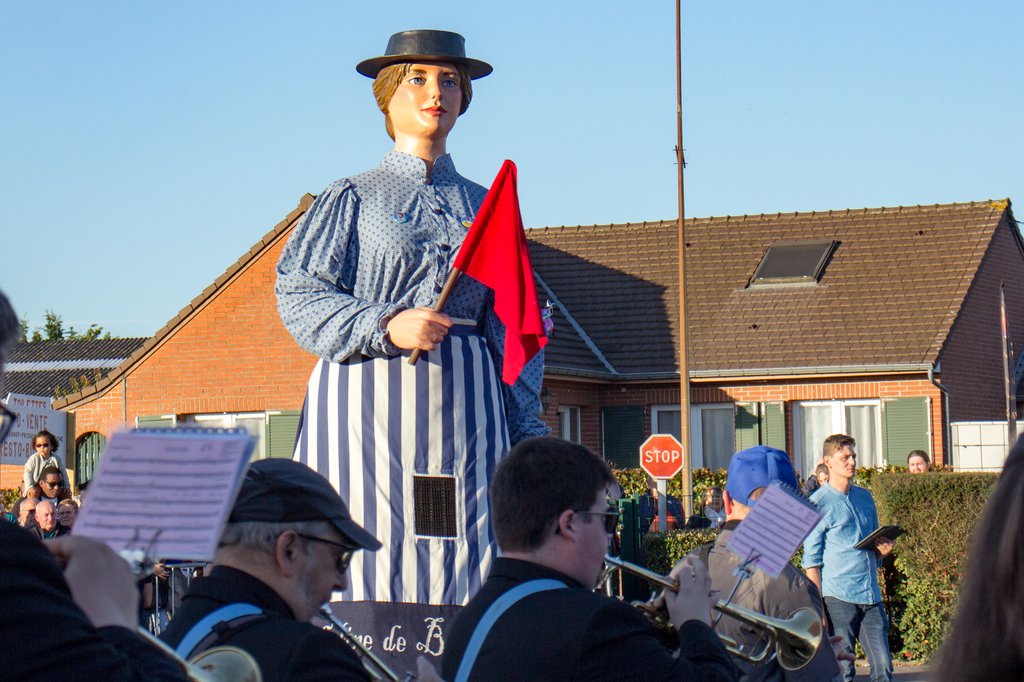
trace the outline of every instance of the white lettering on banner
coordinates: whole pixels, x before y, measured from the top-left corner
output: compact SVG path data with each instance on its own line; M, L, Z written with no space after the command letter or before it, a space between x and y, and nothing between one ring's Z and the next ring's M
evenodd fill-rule
M443 632L441 626L445 619L442 617L426 618L424 621L427 626L427 631L425 640L416 644L416 650L436 657L442 655L444 651L444 641Z
M371 635L367 634L358 634L354 632L348 622L344 622L342 625L348 634L368 650L372 650L373 646L373 639ZM330 630L330 627L326 628Z
M405 638L397 634L397 631L401 630L401 626L399 625L392 626L389 634L383 641L382 645L385 651L393 651L404 652L406 649L406 642Z
M442 624L446 621L443 617L424 618L425 629L423 641L416 643L415 647L417 651L436 657L442 656L445 648ZM401 634L402 626L395 624L390 627L389 634L382 640L381 644L383 651L403 653L408 649L407 639ZM368 650L372 650L374 645L373 637L368 634L358 634L353 631L351 625L347 621L342 624L347 633L362 644Z
M0 451L0 464L23 466L27 460L34 452L32 441L36 432L48 430L55 435L59 444L57 452L66 466L68 462L66 436L66 413L51 409L51 398L11 393L3 401L7 408L16 413L18 417Z

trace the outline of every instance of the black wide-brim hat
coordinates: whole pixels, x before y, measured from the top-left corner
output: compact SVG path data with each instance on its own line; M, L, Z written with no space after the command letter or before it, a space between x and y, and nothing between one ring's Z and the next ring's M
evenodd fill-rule
M445 62L465 66L472 80L489 75L493 70L491 65L483 61L466 57L464 37L457 33L438 30L411 30L393 34L390 38L384 55L362 61L355 67L359 74L375 79L381 69L392 64L411 62Z

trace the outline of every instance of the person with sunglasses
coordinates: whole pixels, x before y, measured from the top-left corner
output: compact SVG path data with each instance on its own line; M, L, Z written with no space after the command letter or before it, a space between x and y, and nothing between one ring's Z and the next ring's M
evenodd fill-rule
M231 645L249 652L259 665L264 681L305 679L312 677L351 680L370 679L355 654L339 637L309 622L334 593L348 586L348 566L356 550L377 551L381 543L353 520L344 502L327 480L302 463L280 459L254 461L247 473L223 533L208 577L194 579L161 638L186 659L212 646Z
M0 522L0 643L0 678L7 680L66 680L79 679L118 682L133 680L186 681L186 673L177 663L137 634L137 594L129 564L105 544L86 537L68 536L42 542L32 532L14 523ZM0 395L5 395L3 366L7 347L15 340L19 321L6 297L0 291ZM25 637L25 613L42 623L56 623L44 637ZM0 444L6 439L18 416L0 403ZM24 498L18 506L37 507L36 498Z
M59 447L59 442L55 435L44 429L35 434L33 438L33 453L29 457L24 466L23 477L23 494L38 482L45 471L52 468L57 470L65 483L70 480L64 463L60 456L56 454Z
M455 618L448 633L441 674L447 681L484 680L497 682L517 680L737 680L736 671L710 624L712 597L705 567L695 556L680 560L670 574L679 581L679 590L660 597L679 636L678 656L665 646L648 620L629 604L594 591L601 576L609 542L618 525L618 510L609 494L617 486L607 463L583 447L557 438L541 437L519 442L498 465L491 486L494 531L501 551L480 591Z

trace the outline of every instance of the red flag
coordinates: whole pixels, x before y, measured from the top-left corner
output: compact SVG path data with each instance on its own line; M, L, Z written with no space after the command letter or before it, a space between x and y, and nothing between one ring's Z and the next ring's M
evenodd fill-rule
M535 284L518 202L516 167L512 161L506 160L489 190L455 261L454 267L492 289L494 293L496 314L506 327L502 379L507 384L513 384L528 361L547 343L537 299Z

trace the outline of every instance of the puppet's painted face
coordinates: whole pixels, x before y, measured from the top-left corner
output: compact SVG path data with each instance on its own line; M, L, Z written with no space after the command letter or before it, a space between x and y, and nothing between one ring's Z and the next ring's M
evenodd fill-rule
M413 64L396 89L388 106L388 113L396 136L409 136L423 139L444 140L453 127L460 111L462 100L462 93L459 74L454 65L443 63Z

